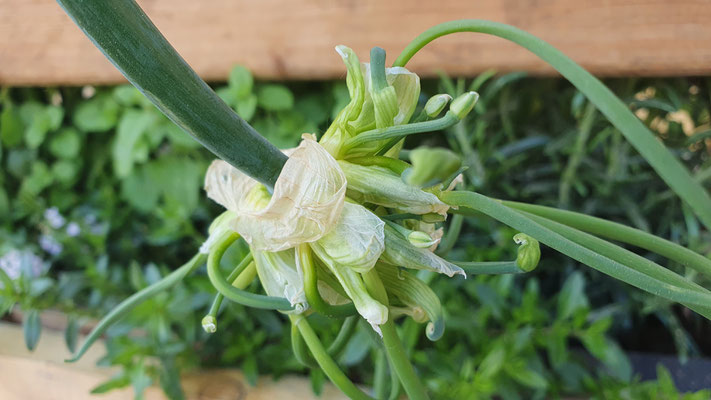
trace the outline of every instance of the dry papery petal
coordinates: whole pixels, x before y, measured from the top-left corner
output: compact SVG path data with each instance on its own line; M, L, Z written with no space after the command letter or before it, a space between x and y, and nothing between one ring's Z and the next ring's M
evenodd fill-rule
M252 190L258 189L258 183L227 163L219 160L212 163L206 175L205 188L210 198L237 214L231 225L255 250L272 251L279 251L291 248L301 243L316 241L329 232L340 216L344 202L346 187L346 178L336 160L316 142L314 136L304 133L302 142L290 155L275 185L273 194L267 205L263 206L261 201L255 201L255 196L248 196Z

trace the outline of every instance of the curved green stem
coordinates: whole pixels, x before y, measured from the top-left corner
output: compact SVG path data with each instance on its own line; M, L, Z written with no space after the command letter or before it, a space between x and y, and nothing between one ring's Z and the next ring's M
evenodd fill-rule
M640 230L618 223L587 215L570 211L512 201L502 201L502 204L515 209L528 212L592 234L636 246L663 256L695 270L711 278L711 259L670 241Z
M348 316L344 321L336 337L329 347L327 351L332 357L337 358L340 356L355 331L358 321L358 316Z
M436 253L444 258L447 254L451 251L455 244L460 234L464 219L463 215L455 214L452 219L445 234L437 248Z
M134 0L107 1L59 0L59 4L90 39L133 85L137 88L170 119L213 153L267 186L272 187L278 177L287 157L258 133L219 98L176 52Z
M483 195L473 192L457 191L459 192L444 192L440 194L440 199L448 204L460 207L461 212L470 209L483 213L503 223L529 235L550 247L580 262L611 276L648 292L676 302L696 305L704 307L711 303L711 295L685 289L659 280L595 252L571 240L564 235L545 227L529 218L519 212Z
M711 294L710 291L693 282L689 281L683 277L645 258L604 240L559 223L523 211L523 214L540 224L563 235L573 241L594 251L603 256L620 263L662 282L681 288L686 289L700 293ZM704 306L680 302L684 305L711 320L711 302Z
M403 125L399 125L367 131L347 140L343 146L343 151L346 155L349 150L367 143L377 141L388 139L398 140L410 135L427 132L431 132L445 129L456 124L460 120L449 110L443 117L429 121Z
M199 253L188 262L159 281L154 283L129 297L111 310L107 315L103 317L90 333L85 340L81 347L71 359L66 360L66 362L74 362L81 358L91 345L112 325L141 303L158 293L168 289L176 284L200 266L206 260L206 255Z
M421 34L409 44L395 61L394 66L404 66L422 48L431 41L449 34L461 32L477 32L497 36L518 44L532 52L555 68L592 102L644 157L660 176L696 213L707 229L711 229L711 198L706 190L696 182L678 159L674 157L644 124L601 82L554 47L527 32L505 24L482 20L469 19L448 22L434 26Z
M296 324L292 322L291 327L291 339L292 349L295 357L300 364L308 368L316 368L319 366L311 355L301 334Z
M208 257L207 268L208 276L211 282L216 289L227 298L245 306L264 309L271 309L283 311L290 311L294 309L287 299L276 297L261 295L248 292L238 289L230 284L221 273L219 265L222 257L224 253L231 244L239 238L238 234L230 232L220 239L213 250Z
M224 295L218 292L214 298L211 306L207 314L203 319L203 328L207 329L204 322L207 320L210 321L212 325L210 326L209 333L214 333L217 328L217 314L224 299ZM236 286L235 284L237 279L253 260L253 257L250 251L242 260L234 270L230 274L226 280L239 289L244 289L246 286Z
M398 335L392 317L384 324L380 325L384 347L390 363L401 382L408 396L412 400L422 400L429 399L425 388L417 376ZM369 292L373 298L385 305L389 305L387 293L375 268L362 275L364 282Z
M288 314L293 325L297 327L302 337L319 366L333 383L344 393L352 399L359 400L371 400L372 398L364 393L354 385L338 366L328 353L304 316L300 315Z
M357 314L353 302L340 305L332 305L328 303L322 298L318 288L318 276L316 268L313 261L313 257L311 249L308 244L302 244L296 247L296 257L303 274L305 296L311 308L317 312L326 316L336 318L340 318Z

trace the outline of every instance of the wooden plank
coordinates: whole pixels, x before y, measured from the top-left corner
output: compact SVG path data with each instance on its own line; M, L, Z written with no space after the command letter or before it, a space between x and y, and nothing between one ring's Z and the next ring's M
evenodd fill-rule
M0 399L40 399L44 400L83 399L121 400L134 398L133 389L129 388L112 391L98 397L89 395L90 390L118 372L117 368L96 367L96 362L105 352L103 343L99 340L77 363L67 364L62 361L69 356L61 332L45 328L35 351L30 353L25 347L21 325L0 322ZM182 379L184 391L187 399L224 400L241 399L248 400L269 400L273 399L290 400L345 400L347 397L331 384L326 384L320 397L314 396L308 379L295 376L285 376L276 381L269 377L261 377L256 386L250 386L240 371L223 369L197 372L185 375ZM156 400L165 398L160 388L154 386L147 389L145 399Z
M139 0L141 6L189 63L207 80L224 80L233 64L244 64L260 77L271 79L318 79L343 77L345 70L333 48L337 43L351 46L367 61L369 48L378 45L388 50L390 62L408 42L423 30L437 23L460 18L481 18L512 24L537 35L557 47L598 76L643 75L654 76L711 74L711 0L491 0L487 1L449 0L418 2L399 0L382 1L274 0L213 0L208 2L187 0ZM0 85L43 85L123 82L122 78L52 0L0 0ZM411 68L420 74L430 76L440 69L452 75L473 75L489 68L505 71L520 70L547 75L554 72L526 51L502 40L478 34L462 34L437 40L412 60Z

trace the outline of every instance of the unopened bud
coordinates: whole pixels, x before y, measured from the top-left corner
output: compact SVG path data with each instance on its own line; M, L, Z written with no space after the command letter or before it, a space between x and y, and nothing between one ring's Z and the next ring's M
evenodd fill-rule
M450 110L457 118L461 120L469 114L469 113L477 102L479 98L479 93L471 91L466 93L465 93L458 97L451 103Z
M424 108L425 112L428 117L433 118L440 114L452 98L449 94L438 94L431 97L427 102Z
M410 152L410 159L412 163L412 167L407 169L403 174L406 183L419 187L429 187L441 182L450 177L461 167L461 158L453 152L444 148L440 148L418 147Z
M216 332L217 328L217 321L215 317L210 315L206 315L202 320L202 328L208 333L212 333Z
M412 231L407 237L408 241L414 246L420 248L428 248L439 242L431 238L427 233L420 231Z
M539 242L535 239L523 233L518 233L513 238L514 242L520 245L517 255L516 262L519 268L526 272L530 272L536 268L540 259L540 251Z

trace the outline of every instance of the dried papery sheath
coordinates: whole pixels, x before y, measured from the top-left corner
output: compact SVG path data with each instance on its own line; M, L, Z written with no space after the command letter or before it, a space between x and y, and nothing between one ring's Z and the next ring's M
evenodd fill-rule
M384 249L384 224L382 220L366 208L358 204L345 202L341 215L334 228L319 240L310 244L317 256L322 260L348 267L358 272L366 272L374 266Z
M205 188L209 197L236 214L230 225L236 231L256 250L271 251L281 251L302 243L315 241L321 238L334 226L340 215L343 205L346 187L346 179L338 164L332 156L315 141L312 135L305 134L301 143L290 155L274 187L274 192L271 198L261 185L225 162L217 160L212 163L206 175Z
M381 263L376 266L377 271L389 293L394 295L407 306L413 308L413 318L418 322L423 322L417 320L417 310L424 310L429 322L426 328L426 333L428 338L433 341L438 340L442 335L444 331L444 317L441 303L438 297L430 287L418 278L393 266Z
M371 203L397 209L407 213L420 214L436 213L445 216L450 207L444 203L435 195L404 183L400 176L387 169L377 166L366 166L354 164L340 159L339 162L348 182L348 196L361 203Z
M252 251L259 279L266 293L270 296L286 298L294 308L294 313L300 313L304 311L309 307L304 293L303 279L297 271L296 266L294 251L293 249L277 252L269 252L254 250Z
M412 269L428 270L444 274L451 277L457 274L466 276L464 270L456 265L434 254L430 250L416 247L412 245L396 230L387 224L385 227L385 250L382 255L381 259L391 265Z

